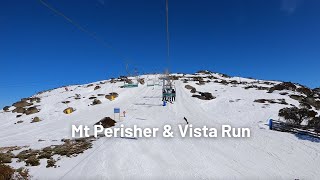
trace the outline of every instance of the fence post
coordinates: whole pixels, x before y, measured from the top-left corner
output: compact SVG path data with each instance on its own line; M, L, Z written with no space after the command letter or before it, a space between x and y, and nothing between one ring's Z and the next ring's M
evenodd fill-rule
M269 121L269 130L272 130L273 128L273 120L271 118Z

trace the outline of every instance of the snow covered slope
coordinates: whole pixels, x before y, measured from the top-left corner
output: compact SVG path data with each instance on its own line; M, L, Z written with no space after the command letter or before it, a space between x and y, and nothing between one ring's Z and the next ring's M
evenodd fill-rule
M207 74L199 74L195 77L204 77L204 84L199 86L197 81L192 81L193 75L185 75L174 83L177 93L176 102L163 107L161 99L162 86L149 87L145 84L135 88L120 88L123 82L110 83L110 81L96 82L92 85L68 86L68 92L63 87L35 95L40 98L41 102L35 104L40 112L29 115L24 114L17 118L17 113L0 111L0 147L17 146L28 146L33 149L39 149L56 144L62 144L61 139L71 139L71 125L87 125L91 126L105 117L113 117L113 108L118 107L126 111L126 117L122 117L115 127L123 124L127 127L135 125L142 127L157 127L161 129L165 124L170 124L173 128L185 123L184 116L194 126L221 127L224 123L237 127L249 127L252 133L250 138L182 138L178 136L174 138L165 138L161 136L154 138L145 138L131 139L102 137L93 142L93 146L76 157L63 157L57 162L58 168L46 168L46 160L41 160L40 166L27 166L34 179L122 179L161 178L172 179L196 178L207 179L211 178L230 179L296 179L318 179L320 175L320 143L302 139L292 134L268 130L267 122L269 118L278 119L278 110L284 107L299 106L299 102L287 96L293 91L282 91L282 96L278 90L272 93L254 88L244 88L249 85L253 86L270 87L281 82L269 81L260 81L237 77L229 78L219 74L211 74L212 78L207 78ZM193 97L191 91L185 88L187 84L191 85L201 92L209 92L217 98L210 100L203 100ZM257 99L284 99L287 105L278 103L269 104L253 102ZM120 96L111 102L103 96L112 92L117 92ZM73 107L77 111L67 115L62 112L68 107ZM17 168L26 165L22 162L18 163L15 159L10 165ZM100 100L101 104L91 106L93 96ZM39 117L42 121L34 123L30 123L34 117ZM152 78L159 75L146 75L141 78ZM226 84L221 83L222 79L230 82ZM76 94L80 94L80 99L75 100ZM10 107L9 111L13 111L14 107ZM61 103L69 100L68 104ZM232 81L243 84L230 83ZM179 77L183 74L174 74ZM94 90L97 85L100 89Z

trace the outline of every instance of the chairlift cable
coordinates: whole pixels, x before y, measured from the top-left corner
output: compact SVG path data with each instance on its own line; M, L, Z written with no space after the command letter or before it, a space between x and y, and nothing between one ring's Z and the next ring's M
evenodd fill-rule
M116 54L120 57L126 62L129 58L128 58L118 51L118 50L98 36L97 35L97 34L90 31L85 28L78 23L67 16L60 11L55 8L54 7L43 0L39 0L40 3L52 11L56 14L62 17L77 28L81 31L86 33L92 38L99 42L106 48L110 49Z

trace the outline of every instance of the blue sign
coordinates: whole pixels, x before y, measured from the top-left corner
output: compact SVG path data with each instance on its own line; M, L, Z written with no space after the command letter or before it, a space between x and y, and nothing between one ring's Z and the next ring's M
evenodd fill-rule
M120 113L120 108L114 108L114 113Z

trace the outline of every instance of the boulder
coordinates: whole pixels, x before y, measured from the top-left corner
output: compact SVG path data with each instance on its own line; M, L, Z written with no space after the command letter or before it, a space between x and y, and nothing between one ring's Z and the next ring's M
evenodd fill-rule
M203 81L203 77L201 77L195 76L194 78L193 76L193 81Z
M145 84L145 80L143 78L139 78L141 79L138 79L138 84L139 82L142 86L143 85Z
M97 105L102 103L100 100L96 99L95 99L92 104L93 105Z
M228 85L229 84L226 80L222 80L218 83L220 83L224 85Z
M97 125L101 125L105 128L109 128L114 126L116 122L117 121L115 121L109 117L106 117L102 119L98 122L94 124Z
M38 117L34 117L31 122L31 123L40 122L42 120Z
M208 92L199 92L200 95L193 95L191 96L202 100L211 100L217 98L215 97L210 93Z
M25 101L21 101L17 102L11 105L18 108L19 107L25 107L33 105L33 103L29 103Z
M259 103L268 103L270 101L266 99L257 99L255 100L254 101L254 102Z
M22 114L26 112L26 109L22 107L18 107L16 108L11 112L16 113L22 113Z
M112 100L112 95L114 99L118 97L120 95L118 93L114 92L110 93L104 97L107 98L105 99Z
M115 92L112 92L109 94L115 96L113 97L118 97L119 95L119 94Z
M35 107L32 107L28 108L25 112L26 115L34 114L39 112L39 110Z
M190 85L185 85L185 88L189 90L195 89L194 88L194 87Z
M5 106L4 108L3 106L3 111L7 111L5 112L9 111L10 106Z
M205 85L205 81L198 81L200 82L196 83L198 85Z
M94 90L97 90L101 88L100 86L95 86Z

